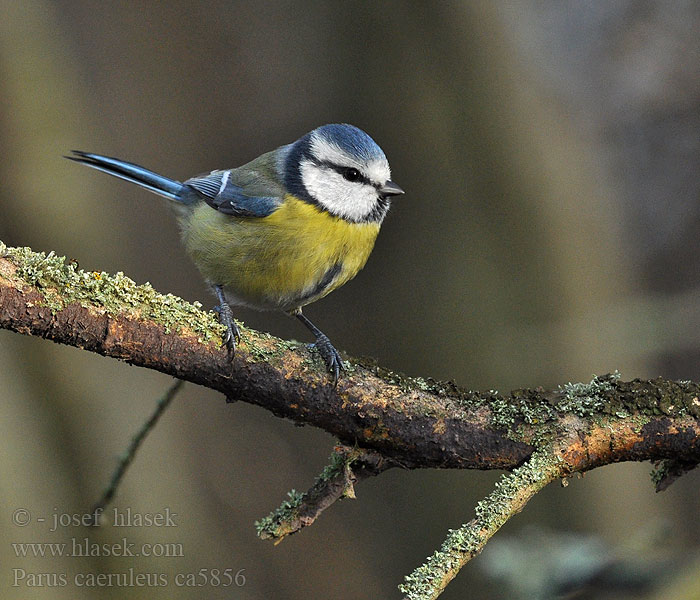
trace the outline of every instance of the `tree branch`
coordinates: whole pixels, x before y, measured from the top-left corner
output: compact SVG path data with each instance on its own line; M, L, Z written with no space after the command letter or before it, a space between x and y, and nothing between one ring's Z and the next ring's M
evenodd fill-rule
M394 465L406 468L467 468L512 470L527 464L508 476L515 492L506 498L489 511L482 511L463 533L473 541L464 546L462 536L448 538L446 547L459 550L457 560L449 553L437 579L431 562L428 577L444 583L426 596L409 587L423 578L418 574L406 583L407 598L434 598L463 564L478 552L485 541L547 481L614 462L652 460L663 465L656 480L660 489L700 462L700 385L689 381L647 380L620 381L617 374L594 378L590 383L567 384L556 390L515 390L507 394L468 391L450 383L401 376L370 364L351 360L335 389L318 359L305 346L242 327L242 340L232 360L220 344L223 329L214 315L171 295L160 295L149 284L138 286L122 274L85 273L61 257L35 253L28 249L7 248L0 242L0 328L42 337L166 373L222 392L229 399L260 405L278 416L322 428L361 453L352 460L369 475ZM348 493L355 475L347 460L344 468L318 481L304 497L296 493L287 508L297 511L292 519L281 518L266 530L276 540L309 524L332 502ZM545 470L537 458L544 453L553 460ZM537 479L521 479L535 475L534 469L541 469ZM490 515L488 527L483 516Z
M426 563L405 578L405 583L398 588L405 594L404 600L431 600L438 597L449 583L466 563L481 552L488 541L510 518L522 510L527 502L538 492L552 481L562 476L566 469L556 451L548 448L535 451L524 465L514 470L499 481L491 494L477 505L475 519L455 530L450 530L447 538L439 549L428 559Z
M171 295L160 295L149 284L138 286L121 273L83 272L65 258L0 246L0 328L41 337L119 359L218 390L228 398L262 406L278 416L323 428L345 443L375 450L406 468L454 468L511 469L525 462L544 435L551 436L567 424L584 434L571 451L578 456L571 469L584 470L619 460L697 460L700 410L700 384L657 380L622 382L598 377L592 383L564 386L558 390L516 390L508 394L468 391L450 383L401 376L370 364L351 362L335 390L320 361L304 344L286 341L243 327L241 344L232 360L219 342L223 329L214 315ZM608 420L617 423L614 436Z
M378 453L345 446L337 446L334 450L329 464L317 478L313 486L304 495L293 490L287 494L289 499L269 515L255 523L260 539L272 539L276 545L286 537L312 524L324 510L328 508L335 502L345 497L355 498L354 484L368 477L377 475L395 465Z

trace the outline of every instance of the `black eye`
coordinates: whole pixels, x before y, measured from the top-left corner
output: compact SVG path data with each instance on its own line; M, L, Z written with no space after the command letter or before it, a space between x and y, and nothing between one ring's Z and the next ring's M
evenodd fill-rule
M342 172L342 176L347 180L353 182L357 181L361 179L361 174L357 169L353 168L345 168Z

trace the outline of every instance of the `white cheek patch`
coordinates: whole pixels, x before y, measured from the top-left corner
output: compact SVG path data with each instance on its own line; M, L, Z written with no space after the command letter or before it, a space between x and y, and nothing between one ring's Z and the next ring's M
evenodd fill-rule
M309 160L302 160L300 164L300 171L303 183L310 195L324 208L334 215L353 221L361 221L367 218L376 207L378 196L375 188L361 182L351 182L344 179L342 175L331 168L320 166ZM348 162L345 157L344 164Z

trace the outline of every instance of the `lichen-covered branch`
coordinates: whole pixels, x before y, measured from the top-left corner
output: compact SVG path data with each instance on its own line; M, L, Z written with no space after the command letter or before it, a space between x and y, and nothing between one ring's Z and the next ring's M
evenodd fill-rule
M519 513L533 496L554 480L565 478L576 472L582 472L616 460L616 454L634 438L635 432L642 433L653 421L635 423L626 412L611 416L597 413L605 393L617 384L617 374L601 378L595 378L590 384L569 384L563 388L568 390L568 397L563 403L570 404L577 398L586 398L583 403L568 408L580 415L569 414L558 422L556 434L542 436L542 440L524 465L503 476L489 496L477 504L475 518L455 530L451 530L440 548L427 561L408 576L399 588L405 595L403 600L435 600L463 566L482 551L486 543L510 518ZM700 460L698 449L700 442L697 427L668 425L695 447L694 460L684 461L680 467L677 460L661 461L672 465L658 470L654 477L657 491L664 489L676 478L696 466ZM656 429L656 433L649 431L643 433L651 439L657 435L660 444L669 430ZM580 420L586 416L594 422L586 430Z
M516 390L509 393L467 391L451 383L400 376L374 366L350 361L338 385L333 386L317 356L303 344L288 342L242 327L242 341L232 359L220 343L222 328L213 314L173 296L159 294L148 284L139 286L124 275L82 271L62 257L0 246L0 328L43 337L160 371L222 392L226 397L259 405L282 417L324 429L346 444L380 452L388 460L407 468L433 467L444 468L512 469L524 463L536 448L569 425L580 433L569 451L577 471L617 461L673 459L691 465L700 456L700 384L662 380L624 382L614 377L600 377L587 384L568 384L557 390Z
M476 506L476 518L455 530L450 530L440 549L428 558L427 562L405 578L405 583L398 587L405 595L404 600L432 600L440 595L447 585L467 562L480 553L488 541L502 526L509 518L518 513L533 496L552 481L562 476L567 470L558 454L548 449L542 449L534 452L526 463L503 477L496 485L494 491Z
M321 513L335 502L345 497L355 498L354 484L368 477L376 475L395 465L378 453L345 446L337 446L331 456L330 463L318 477L311 488L304 495L292 489L288 494L288 498L274 511L256 523L256 528L261 539L273 540L276 545L289 535L295 533L312 524Z

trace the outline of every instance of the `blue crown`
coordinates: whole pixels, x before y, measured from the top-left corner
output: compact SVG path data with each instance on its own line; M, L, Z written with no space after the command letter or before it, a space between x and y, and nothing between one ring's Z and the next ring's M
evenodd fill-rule
M346 124L329 124L316 128L310 135L317 135L337 145L351 156L367 161L372 159L381 158L385 158L384 152L369 135L360 129L352 125Z

